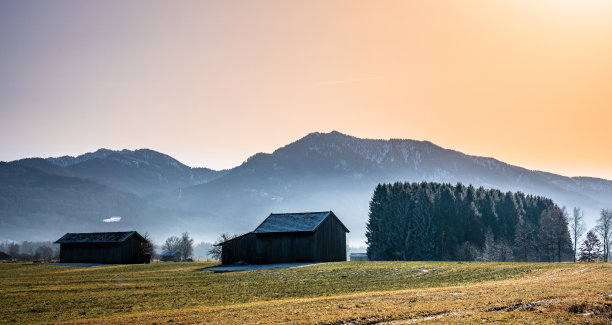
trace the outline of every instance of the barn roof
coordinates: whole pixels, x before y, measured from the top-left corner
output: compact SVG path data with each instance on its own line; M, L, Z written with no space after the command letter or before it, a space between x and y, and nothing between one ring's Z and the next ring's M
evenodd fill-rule
M222 246L227 244L233 241L237 240L246 236L249 235L253 234L253 232L249 232L229 239L224 241L217 244L212 245L215 246Z
M86 233L68 233L63 236L55 242L59 244L70 243L120 243L124 242L134 235L140 239L144 241L143 237L135 231L130 231L128 232L108 232Z
M168 251L164 250L165 251L161 251L163 252L158 255L161 257L173 257L180 254L178 251Z
M275 214L271 214L252 232L256 234L267 233L301 232L308 232L315 231L325 219L331 216L335 218L342 226L346 232L350 232L335 215L332 211L326 211L324 212L287 213Z

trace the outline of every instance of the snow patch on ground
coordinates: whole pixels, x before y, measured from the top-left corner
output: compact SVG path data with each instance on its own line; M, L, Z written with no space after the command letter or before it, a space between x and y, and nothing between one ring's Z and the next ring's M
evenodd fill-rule
M50 263L46 265L50 265L64 266L79 267L95 267L111 265L113 264L109 264L91 263Z
M311 265L320 264L321 263L279 263L275 264L270 264L248 265L235 265L219 266L204 268L200 270L205 271L211 271L216 273L227 272L248 271L257 270L280 269L302 267Z

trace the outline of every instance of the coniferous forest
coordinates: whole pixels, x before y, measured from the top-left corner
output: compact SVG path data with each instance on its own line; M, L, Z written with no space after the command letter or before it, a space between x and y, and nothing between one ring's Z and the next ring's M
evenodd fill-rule
M371 260L467 260L490 261L535 261L552 262L573 260L573 253L571 241L564 209L559 208L552 200L544 197L528 195L520 192L504 192L494 189L477 188L470 186L433 183L398 183L391 184L380 184L376 187L371 201L366 234L368 246L368 255Z

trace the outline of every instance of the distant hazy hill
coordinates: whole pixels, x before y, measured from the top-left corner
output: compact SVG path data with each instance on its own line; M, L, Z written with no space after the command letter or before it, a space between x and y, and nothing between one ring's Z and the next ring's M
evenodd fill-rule
M501 162L495 159L471 156L452 150L444 149L429 142L409 140L380 140L360 139L336 132L326 133L313 133L270 154L258 153L231 170L218 171L202 168L191 168L166 155L151 150L115 151L103 149L77 157L20 160L4 165L28 167L28 177L7 167L5 173L18 184L7 186L3 177L0 207L3 211L10 205L11 197L29 187L23 179L54 176L76 181L81 180L86 184L131 197L126 207L137 205L136 210L146 211L142 223L134 228L148 230L161 240L172 231L188 231L197 236L212 239L222 232L242 232L250 230L271 212L333 210L351 230L350 240L363 240L370 197L375 185L381 182L410 181L428 181L470 184L547 196L562 205L583 207L587 212L587 218L594 221L600 208L612 208L612 181L582 177L571 178L544 172L533 171ZM38 198L52 195L56 198L78 204L80 211L96 210L95 205L74 195L60 194L73 186L58 181L23 199L22 204L38 206ZM59 215L65 212L52 205L45 205L41 211ZM17 213L25 220L38 220L39 214ZM3 213L1 223L16 224L15 220ZM0 239L9 235L17 237L0 229ZM125 204L117 203L115 211L122 209ZM143 213L135 210L134 215Z
M205 183L223 175L225 171L216 171L205 168L191 168L169 156L152 150L144 149L133 151L128 150L116 151L101 149L93 153L89 153L76 157L65 156L57 158L51 158L45 159L55 165L64 169L62 172L78 177L95 181L101 184L107 185L123 191L141 195L146 195L158 192L164 192L183 187Z
M137 229L142 229L150 231L172 229L168 224L175 224L170 220L180 220L180 216L176 214L172 207L157 207L151 211L150 198L147 197L206 182L223 175L226 171L216 171L205 168L191 168L166 155L147 149L132 151L127 150L115 151L101 149L93 153L89 153L76 157L65 156L58 158L29 158L1 164L0 169L0 239L34 239L42 237L47 238L69 231L79 231ZM103 223L102 220L112 216L122 216L121 222L116 223ZM205 216L204 212L198 215Z
M121 192L112 188L79 178L50 174L41 170L17 163L8 163L0 162L0 238L11 239L49 239L61 232L85 230L94 227L110 229L111 225L103 225L102 220L111 216L124 216L123 221L126 226L135 226L143 223L143 217L146 213L148 203L143 199L133 194ZM27 163L34 163L38 166L48 168L49 166L44 164L44 160L28 160Z

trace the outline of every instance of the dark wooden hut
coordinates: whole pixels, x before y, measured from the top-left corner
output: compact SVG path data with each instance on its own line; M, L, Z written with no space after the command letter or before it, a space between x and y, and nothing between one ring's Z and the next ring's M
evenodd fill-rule
M281 263L294 262L313 262L346 261L346 235L349 231L332 211L321 212L271 214L253 231L222 243L218 244L222 249L222 264L233 264L240 261L250 264Z
M129 232L80 233L68 233L54 243L60 244L60 263L90 263L123 264L149 263L151 256L145 253L146 240L134 230Z
M163 252L159 254L159 260L162 261L171 261L176 262L181 261L181 256L180 252L176 251L161 251Z

